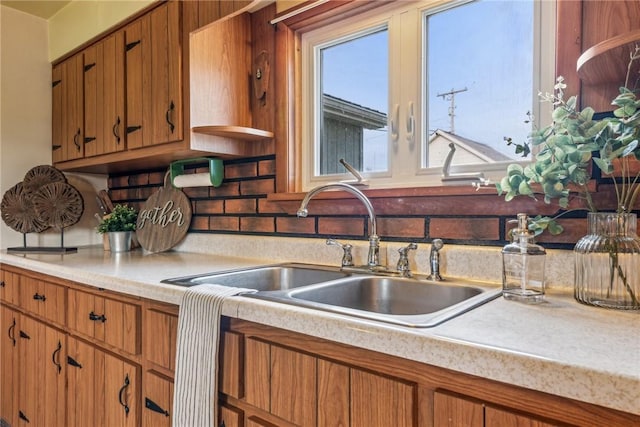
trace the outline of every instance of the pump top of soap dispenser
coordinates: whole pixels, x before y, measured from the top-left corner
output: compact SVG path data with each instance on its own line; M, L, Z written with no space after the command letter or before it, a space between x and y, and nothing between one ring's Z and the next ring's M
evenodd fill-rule
M545 253L544 248L534 243L534 233L530 231L528 227L529 223L529 216L525 213L517 213L517 220L510 220L509 223L517 222L517 227L511 230L511 243L504 248L503 252L517 251L532 254L540 253L541 254Z

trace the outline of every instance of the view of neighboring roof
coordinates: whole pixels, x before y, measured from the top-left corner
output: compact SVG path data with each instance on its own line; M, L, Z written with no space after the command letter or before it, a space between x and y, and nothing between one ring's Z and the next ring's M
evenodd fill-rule
M341 120L354 122L367 129L378 129L387 125L387 114L334 96L325 93L323 96L323 110L326 116Z
M430 144L439 137L445 138L447 140L454 143L460 147L465 148L488 162L496 162L513 160L512 158L483 143L476 141L439 129L438 129L429 137L429 144Z

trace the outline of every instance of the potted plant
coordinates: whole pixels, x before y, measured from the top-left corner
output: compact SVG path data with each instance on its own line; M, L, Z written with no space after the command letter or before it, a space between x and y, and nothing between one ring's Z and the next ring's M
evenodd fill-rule
M126 205L116 204L110 214L106 215L98 226L97 231L102 234L106 233L108 235L110 252L121 252L130 250L131 247L132 235L136 228L137 217L137 213L135 209Z
M630 70L624 85L612 103L615 107L612 117L594 120L594 111L590 106L578 111L575 95L565 101L563 91L566 87L561 76L557 81L554 94L543 95L542 99L553 103L554 107L551 124L543 129L532 131L528 143L516 145L518 152L527 152L531 145L540 147L534 161L526 166L512 164L508 166L507 174L496 187L499 194L504 194L507 202L520 194L536 198L536 192L544 194L544 203L557 201L560 207L566 210L572 197L579 197L588 211L589 234L578 241L575 247L575 267L574 298L583 303L617 309L640 309L640 241L636 234L637 220L635 212L640 192L640 173L631 173L630 158L640 159L640 102L635 91L628 88ZM591 167L599 169L602 177L611 177L617 202L616 212L599 212L588 187L591 176ZM554 235L563 231L553 218L538 216L531 221L530 229L538 234L547 229ZM640 48L636 48L629 63L628 71L640 56Z

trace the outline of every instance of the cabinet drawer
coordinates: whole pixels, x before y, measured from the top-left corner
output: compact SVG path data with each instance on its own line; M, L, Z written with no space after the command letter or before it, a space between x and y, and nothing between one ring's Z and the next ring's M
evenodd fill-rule
M141 308L138 304L129 303L74 289L69 289L69 296L68 325L70 329L125 351L131 354L139 354L141 349L140 339L141 319Z
M66 310L66 305L65 296L66 288L62 286L28 277L22 275L20 287L20 305L26 310L36 315L40 318L61 324L65 324Z
M143 335L144 337L144 349L148 361L172 372L175 372L176 345L178 321L178 306L152 306L145 311Z
M9 272L5 270L0 270L0 300L11 304L18 305L19 303L20 277L18 274Z

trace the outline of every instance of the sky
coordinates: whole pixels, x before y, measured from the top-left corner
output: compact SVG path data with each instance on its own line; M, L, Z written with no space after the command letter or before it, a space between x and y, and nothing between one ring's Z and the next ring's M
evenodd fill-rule
M428 19L426 56L428 63L427 105L429 114L427 127L431 132L437 129L450 130L449 98L438 97L437 94L467 87L467 91L457 94L455 98L455 134L487 144L515 157L512 147L507 149L502 137L509 136L517 142L524 142L532 126L524 123L532 106L534 90L532 86L532 54L533 48L532 3L528 1L483 0L481 4L471 3L433 15ZM323 92L388 114L388 53L383 47L388 44L388 31L379 31L370 35L323 51ZM384 146L386 133L377 132L377 138Z

